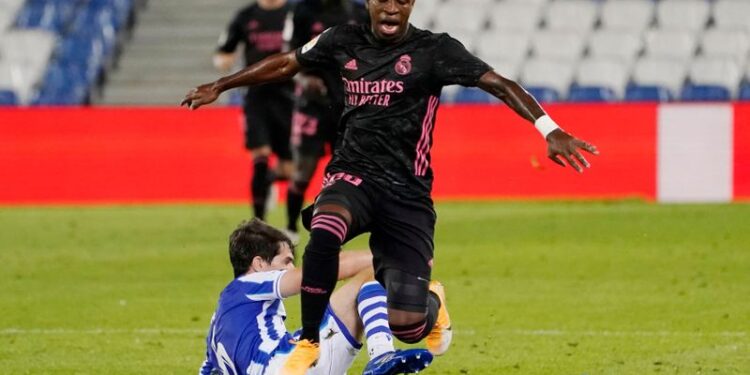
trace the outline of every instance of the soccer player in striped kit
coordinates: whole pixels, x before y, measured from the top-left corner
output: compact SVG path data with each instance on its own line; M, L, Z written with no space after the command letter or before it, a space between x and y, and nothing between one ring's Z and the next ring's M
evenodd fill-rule
M520 116L532 123L547 141L549 158L564 167L566 163L579 172L590 166L579 150L598 153L595 147L564 132L520 85L499 75L487 64L466 50L461 43L448 35L418 29L407 22L416 0L367 0L370 23L362 26L345 25L331 28L296 51L273 56L238 73L198 87L188 92L182 104L194 109L214 101L220 93L233 87L262 84L292 76L302 68L337 66L343 80L346 96L342 124L345 128L343 140L328 166L324 187L307 216L311 227L311 235L303 258L302 305L303 330L300 341L281 372L285 375L302 375L320 355L319 325L336 282L338 254L343 243L365 232L371 232L370 247L373 252L376 278L387 290L390 327L397 338L410 344L425 339L428 350L437 355L445 353L450 345L452 332L442 285L430 281L433 262L435 215L431 194L433 178L430 153L433 142L432 136L442 87L449 85L477 86L502 100Z
M235 277L222 292L208 332L206 358L200 369L200 375L276 375L294 346L293 335L287 331L284 322L286 315L283 299L300 293L302 271L294 267L293 243L284 234L259 220L254 219L241 224L230 236L229 253ZM432 361L432 355L424 349L395 350L391 331L388 325L385 289L373 277L370 253L349 251L342 254L339 278L352 278L334 293L319 330L321 335L321 355L316 365L307 371L306 375L344 375L361 348L359 340L364 333L371 360L364 373L368 375L389 375L422 370Z

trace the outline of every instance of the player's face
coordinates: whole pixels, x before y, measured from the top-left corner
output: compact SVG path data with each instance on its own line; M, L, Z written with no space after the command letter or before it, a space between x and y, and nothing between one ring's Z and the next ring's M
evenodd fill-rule
M285 242L281 242L279 251L275 257L271 261L269 270L289 270L294 269L294 255L289 245Z
M378 39L388 41L398 41L404 36L408 29L408 21L415 2L415 0L368 0L366 4L368 8L373 33Z

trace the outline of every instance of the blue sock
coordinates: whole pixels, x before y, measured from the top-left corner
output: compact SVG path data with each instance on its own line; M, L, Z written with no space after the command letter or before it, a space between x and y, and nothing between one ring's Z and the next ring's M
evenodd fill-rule
M357 308L361 319L363 323L369 355L371 359L375 358L385 353L394 351L393 336L388 321L388 315L385 289L376 281L372 281L364 284L361 288L357 298Z

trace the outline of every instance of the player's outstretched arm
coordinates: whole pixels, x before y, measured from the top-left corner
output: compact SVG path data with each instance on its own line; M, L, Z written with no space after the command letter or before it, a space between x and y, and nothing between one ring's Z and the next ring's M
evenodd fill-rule
M363 270L372 266L372 255L370 251L346 251L340 253L339 260L339 267L338 280L348 279L354 276ZM289 297L301 293L302 275L302 268L298 267L285 273L280 280L280 292L283 297Z
M561 158L570 166L580 173L584 171L582 167L589 168L590 164L578 150L582 149L594 155L600 154L596 147L569 134L556 125L532 96L516 82L505 78L491 70L483 75L478 82L478 87L503 101L518 114L535 125L545 138L548 144L548 157L554 162L564 167L565 165Z
M241 70L234 74L223 77L216 81L201 85L189 91L181 103L181 106L187 106L191 109L196 109L204 105L214 102L219 96L223 92L233 88L244 86L251 86L287 80L292 78L300 69L300 66L295 55L295 51L276 54L269 57Z

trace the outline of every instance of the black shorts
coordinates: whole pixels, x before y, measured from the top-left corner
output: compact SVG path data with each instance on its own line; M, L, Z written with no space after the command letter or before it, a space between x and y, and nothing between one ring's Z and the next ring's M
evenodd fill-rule
M243 108L245 116L245 124L244 131L246 148L251 150L266 146L270 146L273 152L281 160L292 160L291 149L289 145L293 104L292 100L279 95L279 97L266 97L265 99L253 97L248 97Z
M295 155L319 158L326 154L326 144L332 152L336 142L338 121L342 112L329 106L312 103L304 105L298 105L293 114L291 144Z
M369 245L373 254L376 277L384 286L383 273L384 269L396 269L418 277L430 280L434 250L434 231L436 216L432 200L428 198L414 199L403 199L388 193L378 186L347 174L339 173L326 175L324 187L314 203L316 207L330 202L346 207L353 217L347 236L346 241L366 232L371 232ZM309 229L314 207L310 206L303 211L303 225Z

